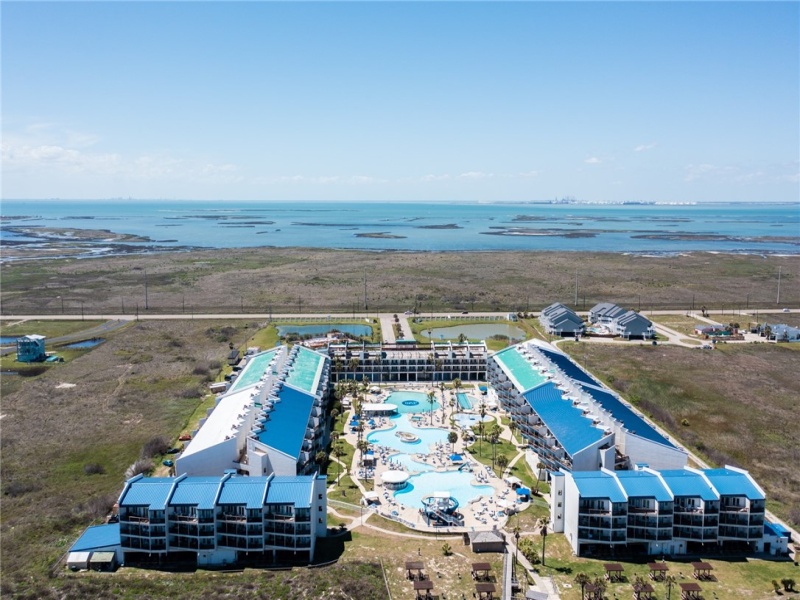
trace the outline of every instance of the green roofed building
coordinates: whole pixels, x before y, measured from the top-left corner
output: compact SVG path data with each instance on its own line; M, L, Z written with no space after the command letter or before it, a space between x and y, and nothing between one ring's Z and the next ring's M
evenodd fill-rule
M317 452L324 449L327 442L325 407L328 397L328 384L330 360L327 356L301 346L281 347L248 356L247 363L239 373L228 391L220 397L185 449L176 459L176 474L218 476L230 469L253 476L306 474L316 470L314 459Z

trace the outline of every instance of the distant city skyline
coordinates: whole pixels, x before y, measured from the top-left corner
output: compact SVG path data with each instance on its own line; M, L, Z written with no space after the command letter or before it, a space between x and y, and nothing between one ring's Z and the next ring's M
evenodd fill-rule
M2 13L2 198L141 198L237 200L524 202L572 198L584 202L800 202L800 5L796 2L521 2L499 3L469 2L172 2L3 2Z

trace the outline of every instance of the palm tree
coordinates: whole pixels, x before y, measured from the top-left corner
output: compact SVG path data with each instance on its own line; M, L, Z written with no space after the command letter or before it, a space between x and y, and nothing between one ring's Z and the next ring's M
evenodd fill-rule
M365 440L359 440L357 443L357 447L361 454L361 462L363 465L363 459L364 455L368 449L369 447L369 443Z
M678 582L675 576L671 574L667 574L663 580L667 587L668 593L667 600L671 600L671 590L673 586Z
M503 470L508 466L509 462L507 455L501 454L502 455L498 456L496 461L498 466Z
M332 447L331 453L336 459L336 482L338 486L339 480L339 476L340 472L339 465L339 459L344 455L344 451L340 444L338 443Z
M320 468L327 462L328 458L328 457L327 453L321 450L315 454L315 461L320 467Z
M515 554L513 566L513 574L516 575L516 572L518 561L519 541L521 529L518 523L518 516L517 518L517 524L512 528L512 533L515 539Z
M496 455L496 444L498 443L501 430L495 421L490 428L488 433L489 437L489 441L491 445L492 451L492 468L494 469L495 465Z
M512 444L514 440L514 436L517 429L517 425L515 421L511 420L508 425L509 429L512 439Z
M548 519L541 517L543 518L539 518L537 525L541 528L540 533L542 537L542 549L541 562L544 567L545 563L545 556L546 538L548 533L547 529L548 523Z
M360 364L360 360L356 357L354 356L349 360L348 364L353 373L353 380L357 379L356 378L356 373L355 373L358 368Z
M633 586L634 596L635 600L640 600L642 592L646 583L642 576L638 574L636 574L633 579L632 588Z
M427 399L430 404L430 422L432 426L433 424L433 420L432 422L433 414L433 406L435 402L435 392L431 389L427 394Z
M451 453L453 453L453 447L456 442L457 442L458 438L458 433L455 431L450 431L448 434L448 441L451 445Z
M480 433L479 442L479 454L483 453L482 452L482 443L484 422L483 421L486 413L486 409L485 404L481 402L479 413L481 418L479 422L479 435Z
M594 581L592 582L595 588L594 597L599 600L602 600L607 589L607 584L605 580L601 577L596 577Z
M584 591L587 584L591 583L591 578L586 574L580 571L575 578L575 583L581 586L581 600L584 600L584 595L585 595Z

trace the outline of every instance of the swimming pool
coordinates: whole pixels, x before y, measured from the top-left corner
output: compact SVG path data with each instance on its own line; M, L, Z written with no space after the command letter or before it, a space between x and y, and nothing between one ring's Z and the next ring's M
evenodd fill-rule
M384 446L402 453L410 453L429 454L431 445L438 443L447 443L448 430L441 428L421 428L415 427L411 424L407 415L398 415L390 418L390 422L395 426L391 429L372 432L366 438L368 442ZM418 441L410 443L402 441L396 434L398 432L406 432L418 437Z
M413 413L431 412L431 405L428 400L427 394L422 392L402 391L396 391L389 394L385 402L393 404L398 407L398 412L402 414ZM442 406L435 399L432 409L437 410Z
M458 392L456 395L459 404L462 409L467 410L471 409L480 402L479 400L462 392Z
M453 417L456 422L463 428L468 428L478 424L481 419L479 415L463 414L458 414ZM483 419L484 422L494 421L494 418L486 414Z
M481 485L475 486L470 483L474 477L473 473L457 471L448 471L446 472L428 472L411 476L408 480L408 485L402 490L395 492L395 499L400 503L411 508L417 509L422 508L422 499L438 491L448 491L452 497L456 498L460 506L464 507L469 501L480 496L491 496L494 492L494 487L487 485Z
M434 471L435 467L426 463L419 462L415 460L408 454L399 453L390 456L389 459L395 463L402 465L408 473L418 473Z

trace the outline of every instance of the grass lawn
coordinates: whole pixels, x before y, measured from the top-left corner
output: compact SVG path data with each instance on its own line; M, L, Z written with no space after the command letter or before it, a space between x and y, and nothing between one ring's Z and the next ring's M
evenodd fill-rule
M707 325L709 324L689 316L677 315L653 315L647 317L654 322L663 325L687 336L695 337L694 328L698 325Z
M715 598L724 599L745 598L758 600L776 597L771 584L772 579L793 578L800 581L800 569L788 561L776 561L757 559L742 559L720 560L702 557L703 562L709 562L718 581L698 582L702 589L703 597L709 599ZM633 593L631 585L634 575L639 574L649 581L649 570L646 563L656 559L643 557L634 561L607 558L603 560L575 557L563 534L551 534L547 536L545 566L538 566L539 573L555 578L562 600L580 600L580 587L573 582L578 572L586 573L592 578L604 576L603 562L618 562L623 565L626 581L609 585L605 595L609 598L630 598ZM680 582L696 582L692 577L693 569L690 562L699 558L681 560L666 560L670 572ZM656 598L667 598L666 584L652 581ZM672 598L680 598L680 589L676 584L672 590ZM800 597L800 594L789 594L787 598ZM536 536L541 551L541 537Z
M7 324L9 321L1 321L0 331L0 335L5 336L19 336L35 334L46 336L48 338L53 338L75 333L102 325L106 321L42 321L31 320L22 322Z

